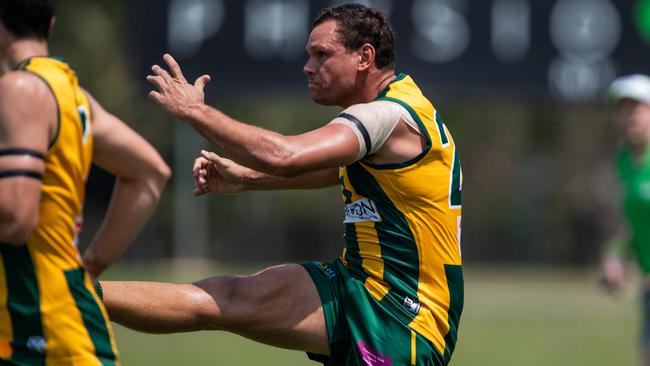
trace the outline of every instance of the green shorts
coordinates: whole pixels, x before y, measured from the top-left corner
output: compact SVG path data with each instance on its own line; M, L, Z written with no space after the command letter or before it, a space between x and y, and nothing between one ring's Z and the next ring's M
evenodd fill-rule
M313 280L319 293L324 312L330 350L330 356L309 354L310 359L320 362L327 366L386 366L419 365L442 366L447 364L432 343L408 327L413 316L397 304L389 301L377 301L366 289L363 282L352 277L339 258L331 262L310 262L302 264Z

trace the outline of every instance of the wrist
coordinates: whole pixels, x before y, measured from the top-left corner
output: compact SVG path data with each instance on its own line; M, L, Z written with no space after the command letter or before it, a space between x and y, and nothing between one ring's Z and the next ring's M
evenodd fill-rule
M203 118L207 112L208 106L201 102L200 103L196 103L184 106L181 112L181 119L186 121L193 125L201 124Z
M245 174L241 175L240 179L240 183L241 191L247 191L251 189L253 189L256 180L255 175L256 172L251 170Z
M242 175L241 183L242 187L242 191L254 190L259 188L260 184L263 184L264 180L267 175L263 173L256 171L250 168L247 173Z

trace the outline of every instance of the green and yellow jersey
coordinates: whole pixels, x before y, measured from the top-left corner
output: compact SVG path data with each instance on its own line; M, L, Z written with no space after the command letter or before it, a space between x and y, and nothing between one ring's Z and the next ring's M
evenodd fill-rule
M410 328L431 342L445 359L449 359L455 345L459 321L463 305L463 283L460 242L461 224L461 194L462 172L455 143L436 110L409 76L400 74L376 99L398 103L409 112L426 138L426 146L420 155L404 163L379 165L363 160L340 169L340 179L345 205L345 247L341 259L352 276L364 282L366 288L377 301L396 304L412 314Z
M74 71L64 62L50 57L36 57L23 62L17 69L37 75L49 86L56 100L58 108L58 129L44 157L45 167L42 184L38 225L24 246L0 245L0 364L2 360L19 365L117 365L117 352L106 310L95 292L90 277L85 273L77 246L78 237L82 224L82 210L85 193L85 185L91 166L93 145L89 101L79 85Z

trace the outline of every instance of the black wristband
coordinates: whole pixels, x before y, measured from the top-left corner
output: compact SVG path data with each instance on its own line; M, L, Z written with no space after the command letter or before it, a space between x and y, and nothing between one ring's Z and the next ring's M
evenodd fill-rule
M34 150L21 148L7 148L5 149L0 149L0 156L22 156L26 155L31 156L37 158L44 161L44 157L43 153Z

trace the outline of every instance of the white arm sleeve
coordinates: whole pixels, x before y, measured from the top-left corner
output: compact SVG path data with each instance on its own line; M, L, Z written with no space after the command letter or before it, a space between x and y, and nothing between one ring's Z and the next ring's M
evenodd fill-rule
M369 103L357 104L349 107L342 112L333 120L329 123L339 123L349 126L355 133L359 141L360 148L357 160L374 153L379 150L390 136L400 119L404 119L409 126L419 133L421 132L415 121L405 108L398 104L390 101L374 101Z

